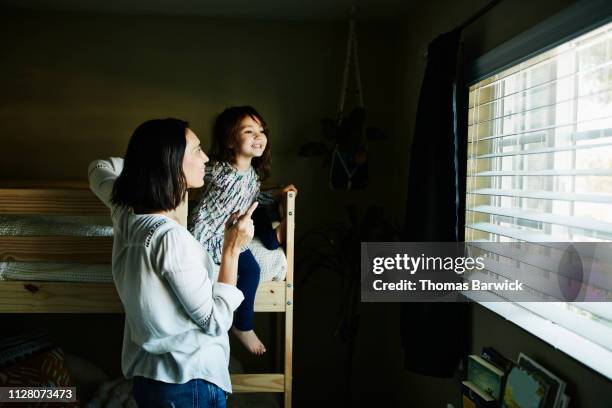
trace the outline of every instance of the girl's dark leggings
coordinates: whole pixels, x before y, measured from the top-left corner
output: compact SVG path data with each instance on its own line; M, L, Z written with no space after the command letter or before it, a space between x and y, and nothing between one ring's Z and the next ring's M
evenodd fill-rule
M253 330L254 300L260 278L260 267L250 250L246 250L239 255L238 269L237 288L243 292L244 300L236 311L234 319L234 326L241 331ZM268 250L278 249L279 245L276 235L266 211L264 207L258 207L254 212L252 217L255 228L255 236L257 236Z

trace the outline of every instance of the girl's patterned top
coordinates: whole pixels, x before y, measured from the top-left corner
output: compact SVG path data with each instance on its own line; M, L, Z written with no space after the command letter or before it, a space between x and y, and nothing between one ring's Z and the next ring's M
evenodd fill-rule
M212 165L207 165L204 179L205 181L200 201L190 214L188 228L195 238L201 243L211 256L216 264L220 264L225 225L230 215L236 211L245 212L256 199L260 190L260 183L256 172L252 166L247 171L239 171L226 162L217 162Z

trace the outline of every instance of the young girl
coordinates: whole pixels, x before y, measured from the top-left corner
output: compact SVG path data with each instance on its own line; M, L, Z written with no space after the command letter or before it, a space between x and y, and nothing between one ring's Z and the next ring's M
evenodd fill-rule
M205 182L200 201L189 217L189 230L211 255L216 264L220 262L220 252L223 246L223 233L225 224L229 216L237 211L244 212L258 197L260 190L260 181L269 176L271 156L268 130L262 117L252 106L228 107L217 118L214 124L212 154L216 162L206 167ZM267 350L253 330L253 306L260 275L260 268L250 250L243 248L238 260L238 276L237 287L244 293L244 301L236 311L232 331L250 352L259 356ZM285 221L274 231L264 209L260 207L253 215L255 234L267 249L276 249L284 238ZM287 186L282 191L295 190L294 186Z

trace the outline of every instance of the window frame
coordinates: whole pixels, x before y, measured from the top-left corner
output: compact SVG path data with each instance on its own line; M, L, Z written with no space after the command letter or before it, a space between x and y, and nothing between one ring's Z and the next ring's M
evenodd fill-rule
M457 94L460 101L457 105L462 107L456 113L456 119L460 125L456 129L461 129L456 140L458 161L463 167L459 169L459 194L461 198L459 209L461 225L465 225L466 210L467 156L467 135L468 113L467 95L469 86L498 73L600 27L612 21L612 0L582 0L551 17L478 58L468 65L463 73L461 91ZM479 302L482 306L496 313L558 349L606 377L612 380L612 351L605 348L575 333L556 324L517 303L495 301L496 294L492 294L492 302ZM462 231L461 240L465 238Z

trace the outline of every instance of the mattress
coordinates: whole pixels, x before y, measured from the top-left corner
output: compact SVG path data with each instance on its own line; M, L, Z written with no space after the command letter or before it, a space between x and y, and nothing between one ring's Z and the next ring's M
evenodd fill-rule
M54 281L73 282L85 282L108 283L113 282L112 275L111 264L58 263L42 262L10 262L0 262L0 280ZM281 281L285 279L286 271L286 259L284 267L280 268L280 276L278 266L272 267L262 265L260 280L261 282L274 281ZM218 274L218 267L215 265L214 277ZM284 257L282 251L278 250L278 252Z
M113 283L111 268L111 264L86 264L74 263L6 262L0 262L0 280L53 281L76 282Z
M21 215L2 215L0 218L0 235L5 236L43 236L48 235L98 237L112 237L113 234L112 223L109 217L105 216L51 216L31 215L27 216Z

